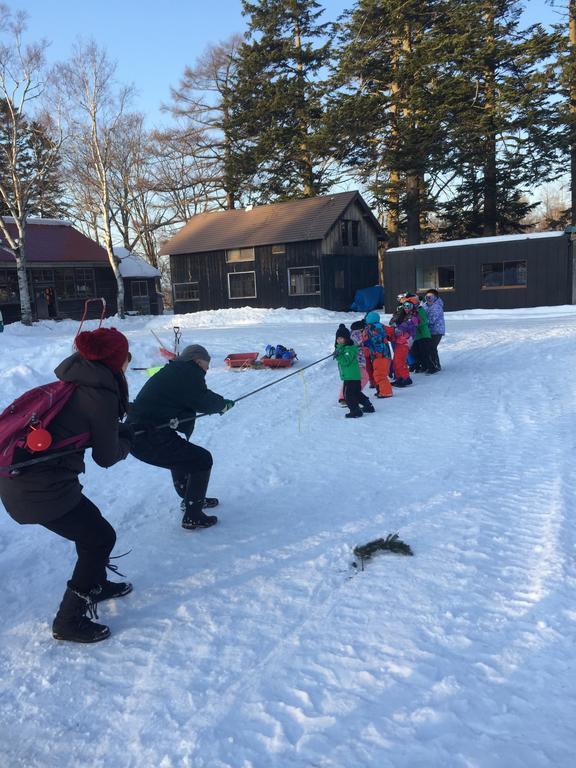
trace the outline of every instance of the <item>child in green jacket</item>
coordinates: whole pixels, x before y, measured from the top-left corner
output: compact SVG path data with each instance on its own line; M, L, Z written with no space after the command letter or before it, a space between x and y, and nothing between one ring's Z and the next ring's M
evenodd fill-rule
M336 339L335 358L338 364L340 377L343 382L343 388L344 398L350 411L344 416L347 418L359 418L365 413L373 413L375 409L368 398L361 390L361 373L358 358L358 348L351 339L349 330L344 326L340 326Z

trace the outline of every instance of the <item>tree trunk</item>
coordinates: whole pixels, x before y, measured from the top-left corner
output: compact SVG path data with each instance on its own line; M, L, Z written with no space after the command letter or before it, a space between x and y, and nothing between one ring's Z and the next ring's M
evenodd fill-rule
M124 295L124 285L122 276L119 269L118 260L115 256L113 250L112 238L109 214L109 205L105 201L102 206L104 245L110 265L113 271L117 284L117 310L118 316L123 320L125 316Z
M576 225L576 0L569 0L569 59L570 63L569 92L569 115L570 123L569 127L570 135L570 178L571 200L571 226Z
M308 143L308 126L304 118L306 103L306 88L304 76L303 66L301 58L301 39L299 26L296 23L295 32L295 46L297 53L297 74L300 93L301 112L299 129L301 138L300 145L300 155L301 179L305 197L311 197L316 194L313 168Z
M489 2L486 14L487 42L488 55L486 60L485 77L486 86L485 101L486 122L487 128L485 137L484 154L483 236L492 236L497 234L497 178L496 135L495 119L496 113L496 82L494 44L494 27L495 21L493 4Z
M406 210L407 218L406 245L415 245L420 244L421 239L420 226L420 217L421 213L420 206L420 178L416 171L412 171L407 174L406 181Z
M20 298L21 316L21 322L25 325L31 325L33 321L31 302L27 276L27 269L25 249L25 236L22 234L19 246L15 255L18 282Z

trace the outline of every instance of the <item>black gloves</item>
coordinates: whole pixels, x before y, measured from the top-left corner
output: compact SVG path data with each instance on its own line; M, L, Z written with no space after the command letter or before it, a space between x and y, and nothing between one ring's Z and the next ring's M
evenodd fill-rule
M220 415L224 414L228 411L235 405L235 401L231 400L224 400L224 407L219 411Z

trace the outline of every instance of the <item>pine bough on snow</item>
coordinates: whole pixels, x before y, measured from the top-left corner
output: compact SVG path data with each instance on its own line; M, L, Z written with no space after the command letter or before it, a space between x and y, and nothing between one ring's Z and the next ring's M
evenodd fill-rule
M410 556L414 554L410 546L398 538L398 533L390 534L384 539L380 538L363 545L358 545L353 550L353 554L360 560L362 571L364 568L364 562L371 559L378 551L389 551L396 554L400 554ZM357 563L354 562L352 566L357 567Z

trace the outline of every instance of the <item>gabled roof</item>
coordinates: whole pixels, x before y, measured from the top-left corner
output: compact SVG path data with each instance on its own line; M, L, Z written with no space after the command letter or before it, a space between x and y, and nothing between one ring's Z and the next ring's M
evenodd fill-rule
M26 243L26 257L28 262L36 263L40 262L49 263L83 262L97 264L109 264L105 249L73 227L70 222L50 219L44 220L35 218L27 220ZM0 262L14 264L15 260L13 254L5 248L6 243L0 232ZM11 233L16 234L15 224L9 217L5 217L7 227Z
M119 261L119 271L123 278L138 278L147 279L160 277L161 272L135 253L123 247L114 247L113 252L116 257Z
M381 238L385 237L384 231L359 193L353 191L290 201L252 208L203 213L192 217L180 231L164 244L160 251L161 256L216 251L237 248L323 239L335 223L355 200L363 209L365 215Z

